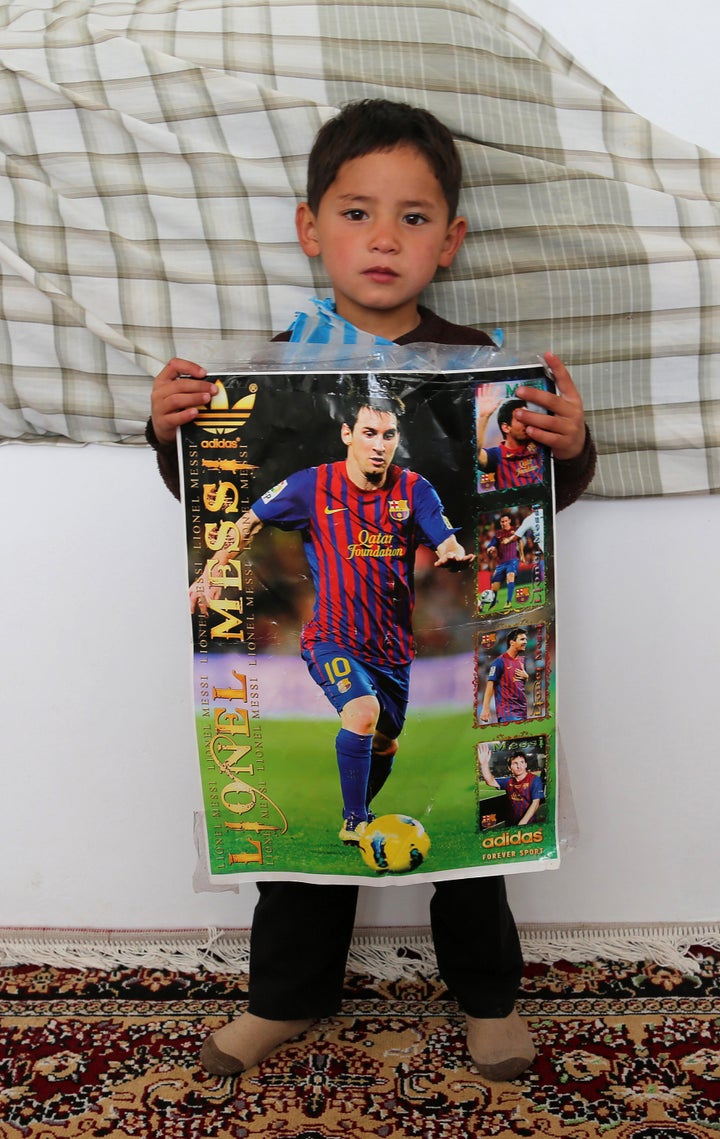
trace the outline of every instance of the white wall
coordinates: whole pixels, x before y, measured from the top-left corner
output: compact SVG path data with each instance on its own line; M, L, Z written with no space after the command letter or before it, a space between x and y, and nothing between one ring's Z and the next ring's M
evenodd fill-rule
M572 3L567 0L523 0L517 6L558 40L585 68L635 111L666 129L717 154L720 150L720 124L718 116L719 81L717 70L717 50L720 39L720 6L711 0L685 0L681 5L668 0L605 0L601 3Z
M142 449L8 446L0 448L0 468L5 489L3 556L0 565L3 629L0 675L4 714L0 798L0 926L163 928L249 925L255 891L193 894L192 816L199 796L190 709L179 508L154 473L154 456ZM613 923L710 921L720 918L720 896L712 870L718 863L717 685L716 638L720 608L715 581L720 554L720 498L581 503L559 518L561 723L580 829L579 844L558 872L513 877L510 891L519 921ZM718 40L718 10L698 0L683 4L683 24L667 33L677 7L668 0L612 0L590 11L562 0L528 0L524 8L634 108L673 130L720 153L719 78L709 53ZM428 888L363 891L359 924L426 924Z

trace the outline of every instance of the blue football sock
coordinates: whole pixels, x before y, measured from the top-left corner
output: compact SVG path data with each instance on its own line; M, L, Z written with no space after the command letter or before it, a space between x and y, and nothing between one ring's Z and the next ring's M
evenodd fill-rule
M336 738L336 749L343 803L343 817L347 819L352 817L359 820L367 820L366 798L371 759L372 735L362 736L341 727Z
M395 748L386 753L373 749L371 753L371 762L367 790L367 803L368 807L387 781L393 767Z
M511 604L515 589L515 582L513 581L507 583L507 605Z

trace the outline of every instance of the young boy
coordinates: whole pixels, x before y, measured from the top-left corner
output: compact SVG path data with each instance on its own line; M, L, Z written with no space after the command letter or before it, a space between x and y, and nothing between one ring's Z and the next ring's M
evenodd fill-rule
M383 100L366 100L348 106L320 129L309 158L307 201L297 206L296 223L300 246L309 257L321 257L332 282L336 314L358 330L398 343L491 344L485 332L449 323L419 304L419 297L438 269L450 266L464 239L468 222L456 213L462 172L459 156L449 131L426 111ZM248 1011L210 1036L203 1045L200 1062L212 1073L229 1076L256 1065L282 1043L306 1030L315 1020L338 1012L357 899L356 886L261 882L251 935ZM535 1058L528 1030L514 1009L523 965L518 937L501 876L437 882L429 913L440 975L467 1015L467 1046L481 1076L505 1081L519 1076ZM518 395L544 407L553 419L523 407L515 413L529 439L550 446L555 462L557 502L560 509L577 499L593 477L595 451L586 428L581 398L561 360L549 353L544 357L554 376L558 394L518 389ZM159 469L171 491L180 496L174 433L179 426L192 420L215 392L202 366L177 358L169 362L154 381L148 439L158 453ZM276 338L290 340L291 331Z

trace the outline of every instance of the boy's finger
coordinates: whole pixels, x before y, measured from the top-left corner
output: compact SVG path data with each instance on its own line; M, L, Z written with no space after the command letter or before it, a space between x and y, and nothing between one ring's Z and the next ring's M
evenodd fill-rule
M206 402L217 390L216 385L203 381L191 380L180 378L162 388L162 396L167 400L176 400L186 402L199 399Z
M579 398L579 394L570 374L567 368L559 358L551 352L544 353L544 359L559 392L566 398Z
M514 391L514 396L535 405L547 408L549 410L553 410L557 404L558 398L554 393L522 385ZM527 413L526 409L519 408L517 413L523 421Z
M569 404L573 404L582 410L582 400L567 370L562 365L562 372L553 373L558 394L520 385L516 390L516 396L538 406L542 407L556 415L563 415ZM529 418L530 412L520 408L517 413L522 422L532 422Z
M172 358L165 366L158 375L158 379L174 380L180 377L191 377L197 379L203 379L206 375L206 370L201 366L191 361L178 358Z

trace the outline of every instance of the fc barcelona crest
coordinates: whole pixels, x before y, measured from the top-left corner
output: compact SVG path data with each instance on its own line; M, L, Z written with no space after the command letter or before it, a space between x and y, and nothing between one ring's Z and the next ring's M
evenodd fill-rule
M397 522L402 522L408 519L410 512L409 505L407 500L390 500L388 504L388 510L391 518Z

